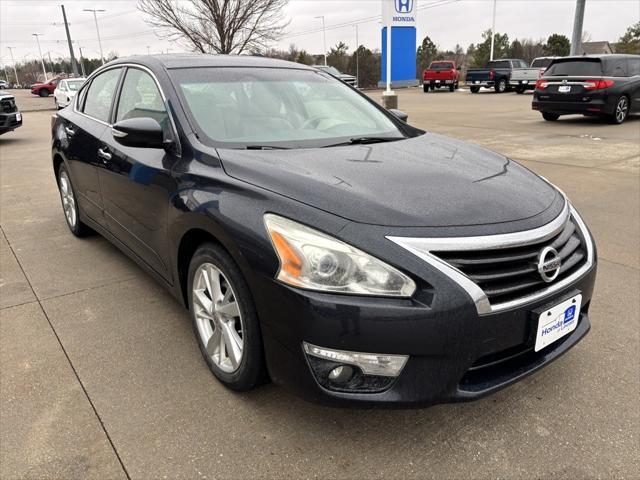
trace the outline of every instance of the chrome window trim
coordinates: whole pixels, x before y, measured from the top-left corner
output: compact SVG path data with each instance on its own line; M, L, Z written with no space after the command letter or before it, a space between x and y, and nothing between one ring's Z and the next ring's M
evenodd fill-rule
M495 235L471 237L425 238L414 238L387 236L386 238L409 251L450 278L457 283L469 294L475 305L479 315L486 315L512 309L539 300L556 292L576 281L589 271L594 263L594 250L593 241L584 222L578 213L565 198L565 206L562 212L556 219L545 225L533 230ZM465 251L494 249L516 247L541 242L549 239L561 231L571 215L574 219L584 240L587 256L586 262L575 272L569 276L533 294L527 295L511 301L491 304L484 292L480 287L462 272L430 252L439 251Z
M182 150L175 122L167 101L167 98L154 72L147 67L143 65L132 63L120 63L96 71L87 78L81 90L75 95L74 100L73 111L77 113L104 125L111 128L114 127L112 123L105 122L82 112L77 109L77 103L82 90L89 87L94 78L100 74L116 68L136 68L144 71L150 75L159 91L163 101L164 106L170 121L172 132L176 146L176 156L181 157ZM119 97L113 100L119 101ZM113 106L117 107L117 103ZM118 95L121 92L117 91Z

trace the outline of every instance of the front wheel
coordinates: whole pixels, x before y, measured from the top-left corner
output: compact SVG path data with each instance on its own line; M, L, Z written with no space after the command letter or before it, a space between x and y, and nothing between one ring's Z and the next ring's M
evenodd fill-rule
M545 121L557 121L559 118L559 116L560 115L547 112L543 112L542 115Z
M454 86L453 84L449 86L449 90L450 92L454 92L455 88L455 84Z
M494 90L495 88L496 93L504 93L507 89L507 83L506 79L502 78L495 85Z
M471 93L475 93L474 94L479 92L480 91L480 87L470 87L470 89Z
M209 368L219 381L232 390L241 391L249 390L257 386L265 376L262 341L257 315L250 291L239 269L231 257L220 247L212 243L205 243L198 248L190 262L188 284L189 307L194 329L201 352Z
M63 163L58 170L58 185L64 213L68 227L73 234L78 237L82 237L91 234L92 230L80 220L78 207L74 189L68 171Z
M423 89L424 93L428 93L429 91L429 85L427 84L423 84Z
M628 115L629 111L629 101L627 97L623 95L617 100L615 109L613 114L608 119L610 123L615 124L622 124L626 119Z
M39 96L42 97L48 97L49 95L49 91L45 89L41 89L39 92Z

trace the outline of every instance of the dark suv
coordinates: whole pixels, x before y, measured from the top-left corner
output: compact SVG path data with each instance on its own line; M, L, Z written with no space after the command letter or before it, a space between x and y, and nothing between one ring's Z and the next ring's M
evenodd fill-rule
M67 224L75 236L97 230L143 267L188 308L201 352L212 373L225 385L238 391L253 388L267 377L309 399L335 403L404 404L420 405L474 399L515 382L559 357L586 335L590 327L588 315L596 273L596 248L586 225L565 196L550 183L510 159L474 145L413 128L363 94L324 72L295 63L249 56L167 55L118 59L97 70L82 87L71 106L59 112L53 122L53 165Z
M22 125L22 114L19 112L15 102L15 97L9 93L0 92L0 135L14 130Z
M536 84L533 100L532 108L541 112L544 119L548 121L556 121L561 115L572 114L582 114L588 116L598 116L615 124L622 124L630 113L640 112L640 55L600 55L596 56L567 57L554 60Z

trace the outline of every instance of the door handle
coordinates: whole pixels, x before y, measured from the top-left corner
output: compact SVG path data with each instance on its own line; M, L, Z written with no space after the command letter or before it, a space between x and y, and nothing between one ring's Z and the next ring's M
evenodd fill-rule
M65 126L64 128L67 135L71 136L75 135L75 130L72 129L72 128Z
M102 158L105 163L111 159L112 157L111 153L110 153L103 148L99 148L97 152L99 157Z

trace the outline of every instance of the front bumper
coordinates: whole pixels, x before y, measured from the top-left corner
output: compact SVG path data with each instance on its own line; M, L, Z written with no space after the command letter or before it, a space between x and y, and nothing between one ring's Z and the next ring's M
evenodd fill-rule
M256 298L260 319L272 319L262 324L266 360L272 381L310 400L335 405L369 405L420 406L476 399L505 387L536 371L559 357L584 337L590 328L588 312L597 268L593 267L578 280L554 295L518 308L479 317L470 298L460 291L441 292L439 301L434 301L435 292L424 286L412 299L390 299L343 296L304 291L287 287L265 277L260 280L260 292ZM410 356L400 375L379 389L366 393L355 393L326 387L317 379L318 369L303 349L304 342L336 350ZM537 321L535 310L555 304L577 293L582 293L582 306L578 325L574 331L537 353L533 351Z
M0 133L4 133L13 130L22 126L22 114L19 112L15 112L11 113L0 113Z

